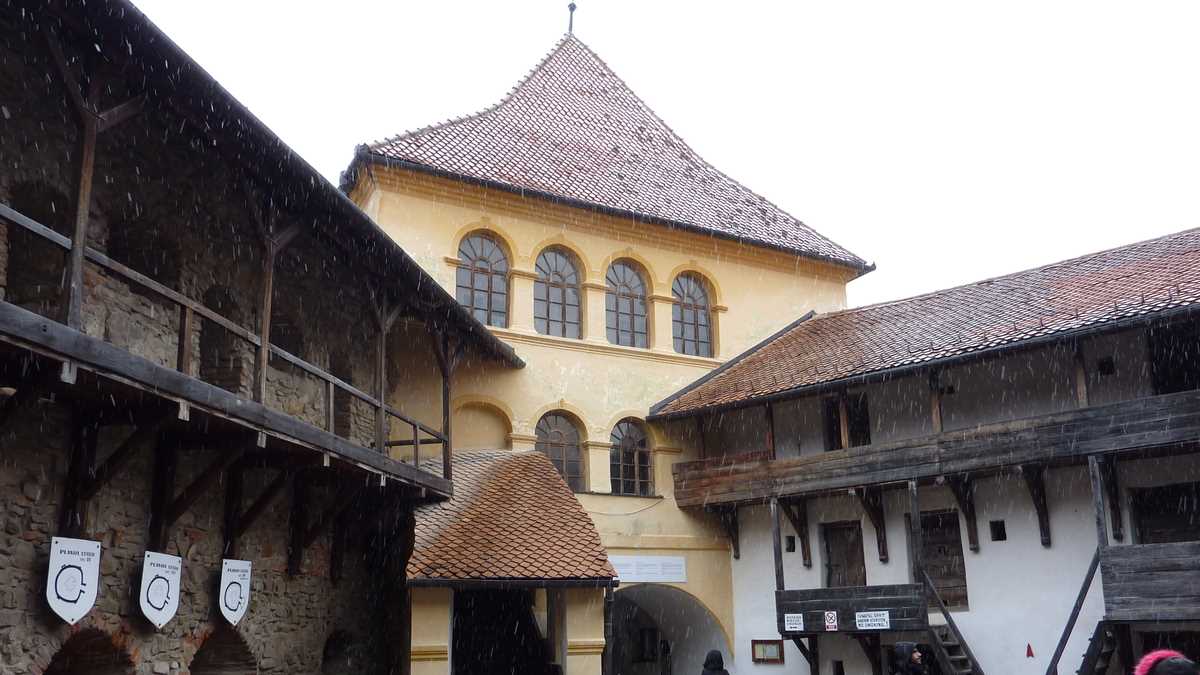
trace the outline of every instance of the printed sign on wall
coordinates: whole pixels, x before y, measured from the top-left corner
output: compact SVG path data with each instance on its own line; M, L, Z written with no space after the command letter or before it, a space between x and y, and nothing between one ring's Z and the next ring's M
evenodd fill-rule
M804 623L803 614L784 613L784 630L787 632L804 632Z
M73 626L94 606L98 592L101 546L100 542L68 538L52 537L46 592L48 604L55 613Z
M617 572L619 580L623 583L638 582L687 583L686 558L681 556L648 556L626 555L610 555L609 559Z
M838 631L838 611L824 611L824 622L826 631Z
M144 615L157 628L161 628L173 618L177 610L181 575L181 558L165 554L147 551L144 558L139 602Z
M878 611L856 612L855 617L856 628L860 630L890 630L890 612L886 611Z
M219 595L220 610L222 614L231 625L236 626L244 616L250 599L251 565L250 561L224 559L222 563L222 570Z

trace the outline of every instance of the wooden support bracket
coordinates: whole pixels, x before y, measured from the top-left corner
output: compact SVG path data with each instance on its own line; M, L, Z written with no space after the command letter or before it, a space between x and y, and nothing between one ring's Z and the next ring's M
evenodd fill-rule
M81 499L90 500L122 470L139 450L152 442L156 442L163 429L177 418L174 411L140 422L122 444L108 456L104 463L97 468L79 494Z
M1037 514L1042 546L1051 547L1051 534L1046 490L1044 480L1045 466L1038 464L1027 464L1019 466Z
M245 451L242 447L232 447L222 451L219 457L215 459L185 488L171 502L166 515L166 526L173 525L220 477L231 465L242 457Z
M247 532L261 515L265 512L278 495L282 493L294 472L285 469L279 472L274 480L266 487L255 501L238 517L235 535L239 537Z
M883 675L882 652L880 635L876 633L851 633L858 643L871 666L872 671L872 675Z
M885 512L883 502L882 487L861 487L855 489L855 493L858 498L868 518L871 522L876 532L879 561L884 563L888 562L889 557L886 528Z
M346 512L350 509L361 494L364 488L351 489L344 485L338 491L339 498L332 507L323 513L316 523L305 532L302 543L303 548L308 548Z
M1113 540L1123 541L1124 537L1120 487L1115 457L1108 455L1098 457L1100 473L1110 512L1110 526Z
M780 505L784 514L795 532L801 549L803 564L806 568L812 568L812 557L808 525L807 499L801 498L781 500Z
M740 542L739 525L736 506L723 507L712 507L710 510L716 514L722 528L730 541L734 559L740 559Z
M968 540L970 550L977 553L980 549L974 494L974 483L970 476L964 475L947 477L947 485L950 489L966 522Z

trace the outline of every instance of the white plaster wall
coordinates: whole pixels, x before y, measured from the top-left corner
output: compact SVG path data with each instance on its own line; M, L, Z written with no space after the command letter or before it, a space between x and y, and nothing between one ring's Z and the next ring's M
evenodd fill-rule
M1046 471L1053 547L1042 548L1035 512L1022 479L1015 475L977 480L976 499L981 551L973 554L968 548L965 522L960 522L967 574L969 609L953 613L975 654L990 673L1044 672L1097 544L1087 468L1075 467ZM768 509L762 507L741 509L742 559L733 562L736 673L807 673L807 665L794 646L786 645L785 668L750 663L750 639L774 639L777 635L773 601L774 575ZM907 492L893 489L884 495L890 560L882 564L878 558L874 529L864 517L856 500L848 496L810 500L809 510L813 568L804 569L800 552L783 554L787 588L814 588L823 586L823 547L820 537L820 522L862 519L867 580L871 584L910 583L904 513L908 511ZM1081 660L1091 632L1103 613L1098 582L1089 595L1060 667L1061 672L1073 670ZM820 641L823 668L833 659L844 660L848 672L870 672L860 647L850 639L825 637ZM953 499L947 488L921 488L921 511L953 508ZM990 542L988 520L1006 520L1007 542ZM780 534L794 534L785 519ZM1033 648L1034 658L1026 658L1026 644Z

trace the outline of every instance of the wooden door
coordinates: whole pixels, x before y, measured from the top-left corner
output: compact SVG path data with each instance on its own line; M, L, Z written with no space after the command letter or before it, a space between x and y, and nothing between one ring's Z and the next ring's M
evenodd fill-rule
M861 523L857 521L836 523L827 523L822 525L823 537L825 544L826 587L866 586L865 564Z
M922 562L943 602L949 607L965 608L968 604L965 563L961 537L958 512L953 510L921 513L922 535Z
M1183 483L1133 491L1133 511L1137 528L1137 543L1146 544L1200 541L1200 483Z

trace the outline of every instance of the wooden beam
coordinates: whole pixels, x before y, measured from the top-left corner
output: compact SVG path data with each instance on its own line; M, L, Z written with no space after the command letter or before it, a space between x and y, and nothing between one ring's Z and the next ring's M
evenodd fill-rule
M1041 464L1021 464L1020 471L1031 497L1033 505L1037 513L1041 542L1044 547L1051 547L1051 534L1047 500L1044 479L1045 466Z
M304 540L308 530L309 489L307 473L297 473L293 481L291 504L288 527L289 531L287 550L287 574L294 577L300 573L302 567L303 553L305 547Z
M81 494L87 483L94 468L98 437L98 429L93 425L76 421L74 426L70 461L64 487L58 530L61 536L77 538L81 537L86 526L88 501Z
M433 349L442 378L442 433L445 439L443 446L443 477L448 480L452 480L453 446L451 432L451 393L453 376L458 364L464 346L462 342L452 348L448 330L443 327L433 333Z
M1089 406L1089 394L1086 369L1086 364L1081 345L1076 344L1074 351L1074 372L1075 388L1078 407L1085 408Z
M851 633L858 643L871 666L872 675L883 675L881 639L879 633Z
M281 470L273 481L265 488L251 505L238 519L236 534L239 538L249 530L260 516L264 513L277 496L284 490L294 472L287 470Z
M180 312L176 367L179 372L189 376L193 376L192 367L193 358L192 347L192 338L195 333L195 313L193 309L187 306L180 306Z
M146 95L139 95L99 113L98 132L102 133L115 127L139 114L143 111L147 99Z
M943 432L942 388L940 381L940 373L934 369L929 376L929 384L932 433L939 434Z
M1091 483L1097 537L1099 550L1109 545L1104 503L1104 489L1101 465L1101 459L1094 455L1088 457L1089 475Z
M845 391L841 391L838 395L837 401L839 417L839 436L842 449L850 448L851 444L849 422L848 397Z
M1123 541L1124 537L1123 528L1122 504L1119 480L1115 457L1111 455L1103 455L1098 458L1101 471L1101 476L1107 499L1110 515L1110 525L1113 539L1117 541Z
M270 352L270 336L272 316L274 275L276 256L276 252L268 241L265 245L265 249L262 264L261 293L259 305L260 321L259 335L261 343L257 346L254 385L254 401L261 403L266 402L266 389Z
M177 496L172 500L167 511L166 522L168 526L173 525L223 474L227 473L228 468L242 457L245 451L244 447L233 446L221 451L220 456L215 459Z
M883 501L882 487L877 486L863 487L855 489L855 493L859 500L866 514L874 527L876 534L879 561L886 563L889 559L889 555L886 528L886 519Z
M177 445L171 442L160 441L155 450L155 456L149 526L147 540L147 550L164 553L169 531L168 514L173 497L178 464L179 450Z
M785 590L785 580L783 566L778 499L773 497L769 503L769 510L771 519L772 535L772 545L776 586L776 590L780 591Z
M909 505L910 516L909 520L911 549L911 561L914 581L919 584L924 583L923 543L923 527L920 508L918 485L915 480L908 481Z
M977 553L980 549L974 494L974 482L968 474L957 476L948 476L946 481L966 522L967 533L970 551Z
M805 643L805 639L800 637L793 637L792 640L794 644L809 664L810 666L810 671L813 664L813 657L811 652Z
M348 508L340 514L335 521L331 532L329 574L331 583L336 586L342 578L345 554L349 532L353 526L349 521L349 516L351 512Z
M241 518L241 511L244 483L244 470L242 466L235 465L227 472L225 481L226 491L225 498L223 532L224 543L221 557L237 559L238 555L237 543L240 534Z
M139 450L149 443L156 442L160 434L168 424L175 420L174 412L166 414L161 414L156 418L150 418L139 423L131 434L107 458L95 471L92 476L80 493L80 498L90 500L122 470Z
M85 97L76 77L71 71L61 45L45 25L42 25L42 32L57 72L71 104L78 121L81 125L86 123L86 117L90 116L94 118L94 113Z
M803 565L807 568L812 568L812 558L808 524L807 499L802 498L780 500L780 505L785 515L789 521L799 541L802 554Z
M739 524L737 514L737 506L731 507L716 507L709 509L717 515L720 524L730 542L734 559L740 559L740 537Z
M773 409L771 404L767 403L764 407L766 422L766 440L767 450L771 459L775 459L777 455L777 450Z
M707 450L705 441L704 426L704 415L699 415L694 418L696 423L697 443L699 452L699 456L701 460L707 459Z

